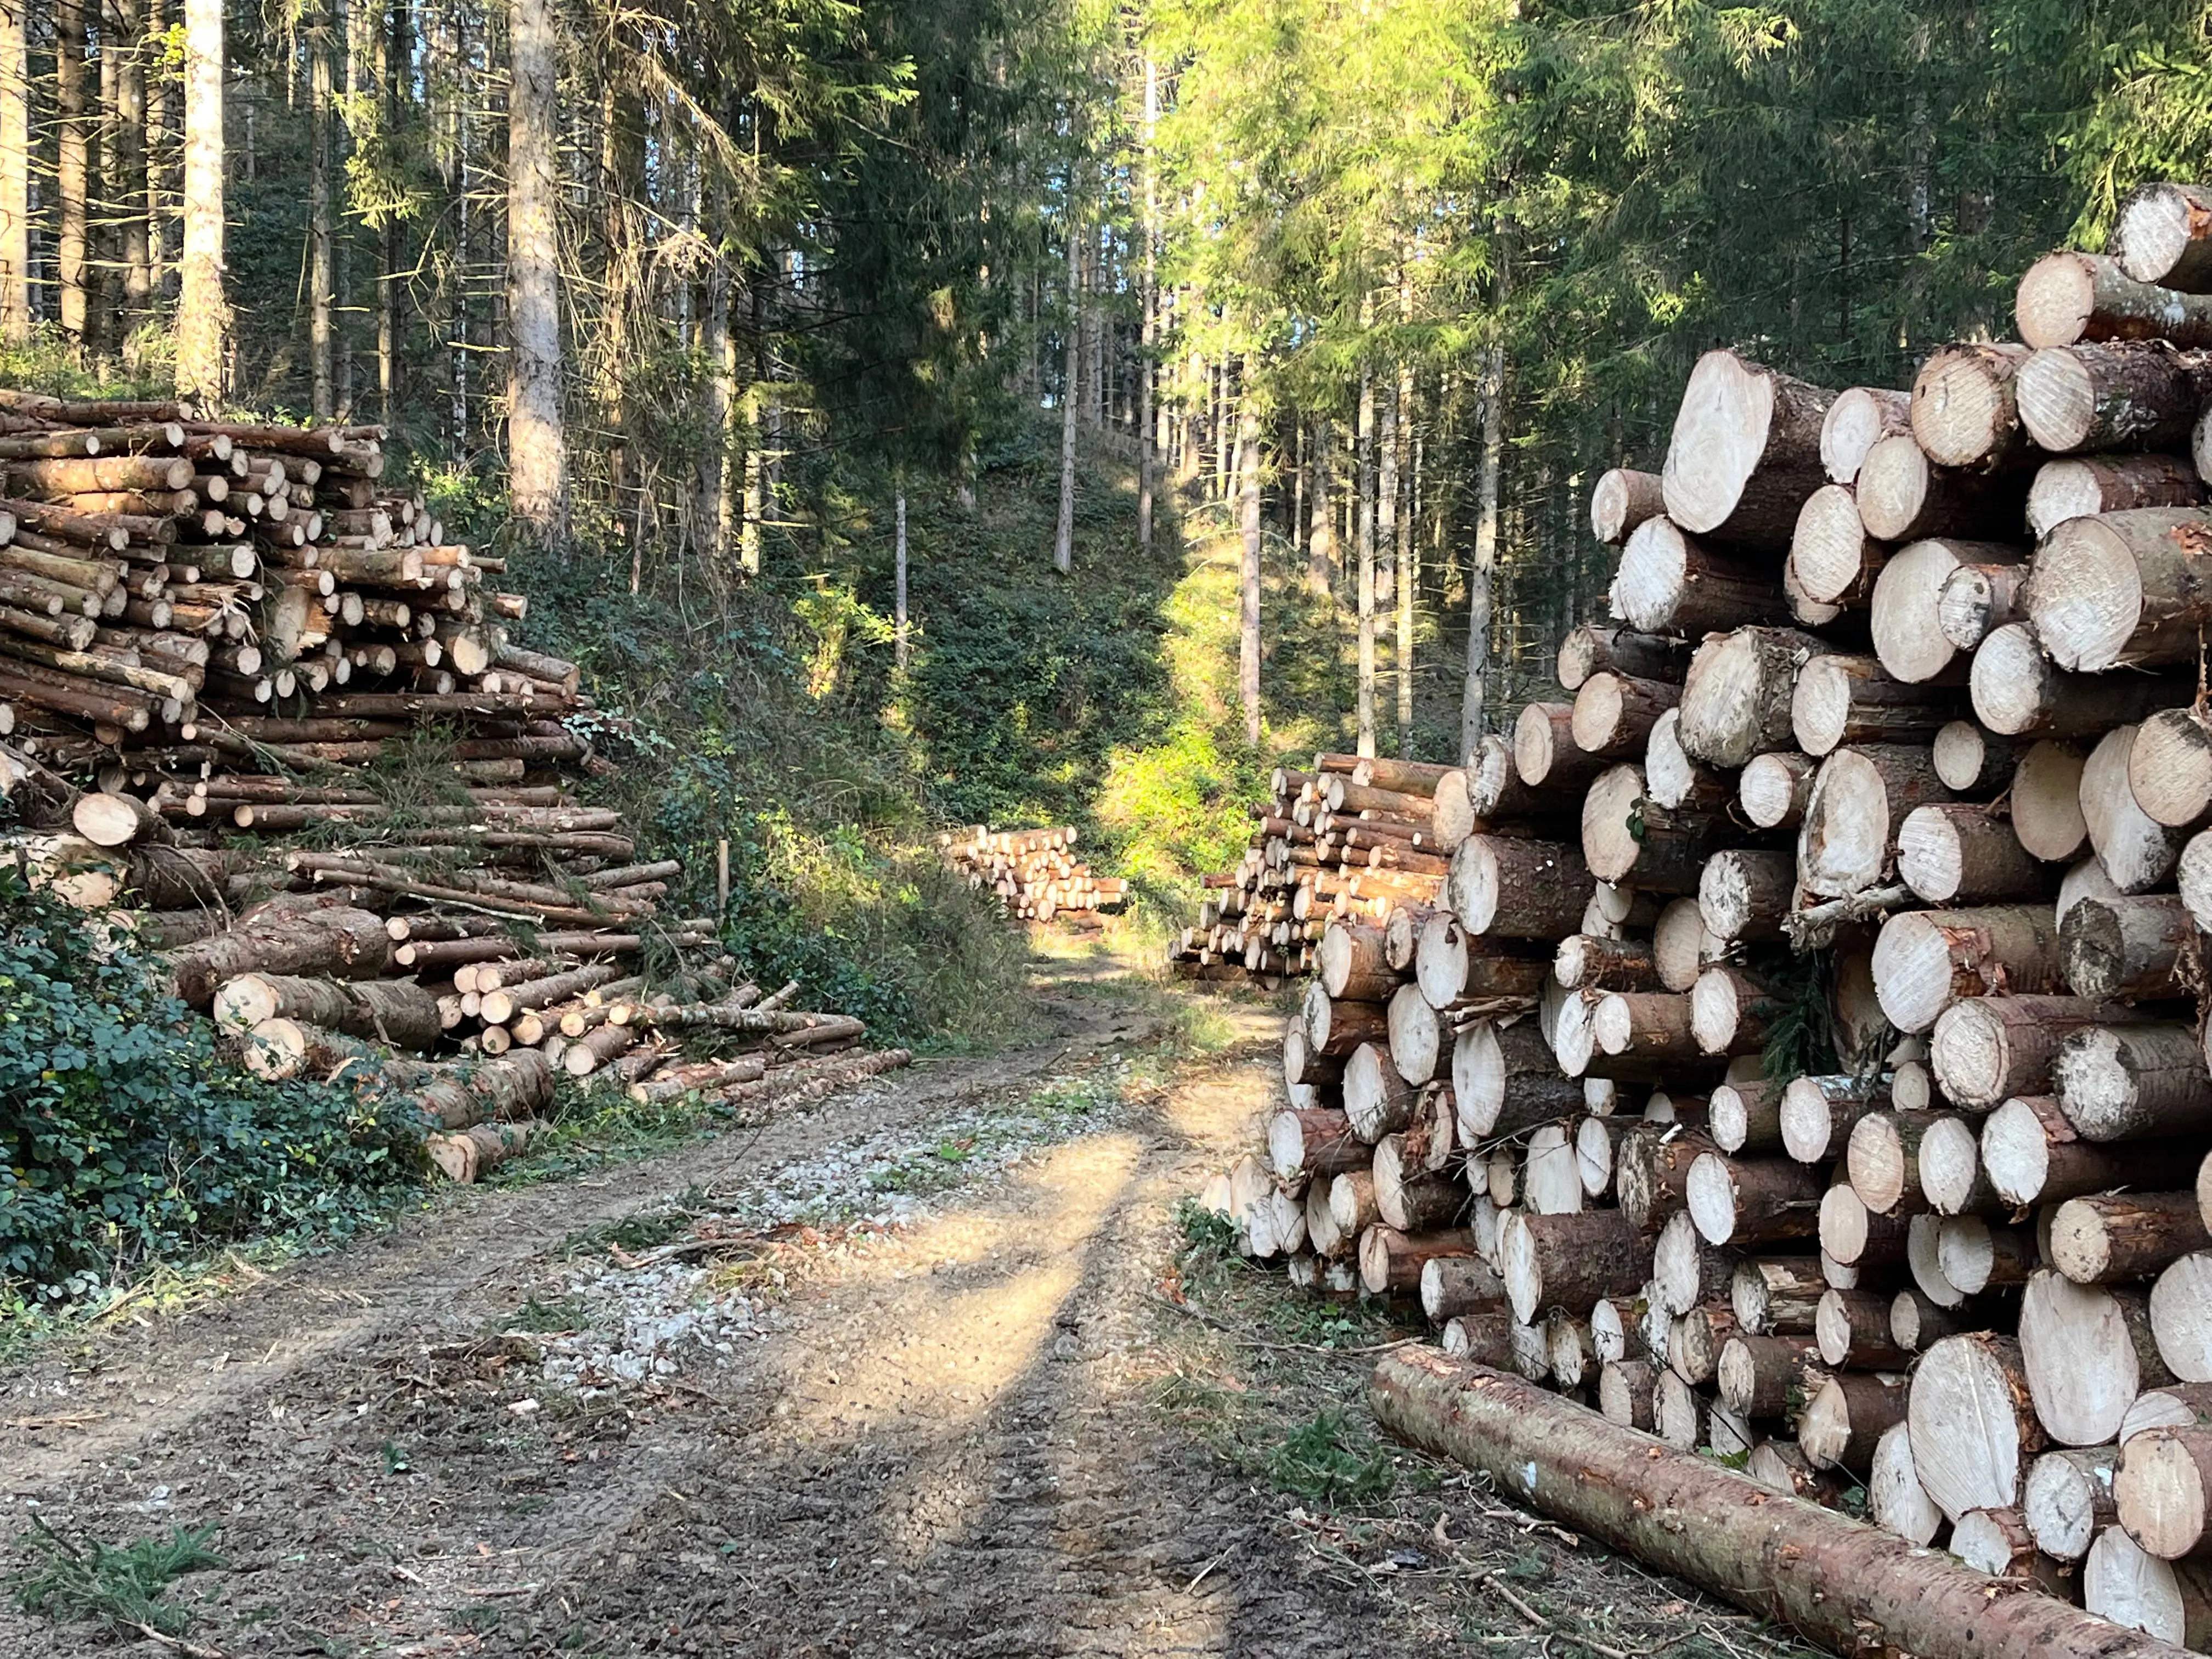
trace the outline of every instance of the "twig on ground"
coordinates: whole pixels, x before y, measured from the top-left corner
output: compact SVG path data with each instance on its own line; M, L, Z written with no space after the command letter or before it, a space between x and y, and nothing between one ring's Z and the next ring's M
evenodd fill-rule
M128 1627L136 1631L144 1638L187 1656L187 1659L228 1659L221 1650L199 1644L161 1631L148 1624L136 1621L125 1621Z
M1356 1356L1384 1352L1423 1341L1421 1337L1406 1337L1382 1343L1352 1347L1334 1347L1326 1345L1275 1341L1248 1335L1225 1322L1192 1305L1152 1292L1151 1298L1161 1305L1181 1313L1225 1335L1243 1346L1269 1351L1305 1352L1332 1356Z

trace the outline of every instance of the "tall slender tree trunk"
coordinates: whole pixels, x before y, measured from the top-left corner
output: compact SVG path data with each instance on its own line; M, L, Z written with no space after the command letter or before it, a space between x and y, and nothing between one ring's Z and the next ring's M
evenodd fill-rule
M331 307L334 283L332 270L331 114L333 88L331 59L331 21L327 9L318 3L303 16L309 63L308 137L309 347L312 412L317 419L329 419L336 407Z
M52 15L56 71L56 185L58 209L55 257L59 322L72 347L82 354L97 347L90 335L93 311L90 289L95 280L88 232L89 154L97 109L88 58L90 0L56 0Z
M184 0L185 36L183 233L176 341L178 389L181 396L198 403L221 403L228 391L230 313L225 293L224 148L224 0Z
M1385 386L1381 395L1376 446L1377 474L1374 494L1375 506L1374 558L1378 568L1376 583L1378 605L1389 604L1394 610L1403 596L1399 592L1395 557L1399 516L1400 475L1400 408L1395 385ZM1382 592L1382 576L1389 575L1390 583L1387 599Z
M1308 466L1306 455L1307 440L1304 423L1293 418L1289 423L1286 461L1291 490L1288 507L1288 532L1293 563L1304 553L1308 536L1305 514ZM1285 428L1279 423L1275 432L1279 456L1285 447Z
M1498 331L1486 355L1484 371L1480 463L1478 483L1476 532L1469 583L1469 618L1462 720L1462 760L1470 761L1486 729L1486 685L1492 610L1492 585L1497 560L1505 389L1504 304L1510 292L1510 277L1501 252L1494 325Z
M1308 587L1316 596L1326 597L1332 592L1335 542L1331 489L1334 459L1334 422L1325 416L1315 423L1310 452L1312 477L1310 507L1310 528L1308 539Z
M1356 556L1358 562L1358 664L1357 752L1364 757L1376 755L1376 400L1371 374L1363 368L1359 384L1357 434L1357 492Z
M1411 759L1414 710L1416 573L1414 564L1414 471L1411 463L1415 414L1413 380L1410 365L1401 365L1394 403L1395 465L1401 497L1395 520L1397 717L1399 756Z
M1237 440L1241 479L1239 518L1242 540L1239 674L1239 694L1245 717L1246 741L1256 748L1261 737L1261 550L1262 546L1260 430L1255 416L1252 368L1248 359L1243 377L1243 393L1240 399Z
M559 134L557 43L552 0L511 0L507 283L509 344L508 466L514 514L528 536L541 544L556 544L565 535L566 500L562 350L558 292L556 154Z
M1065 320L1065 375L1062 391L1062 422L1059 507L1054 556L1054 569L1065 575L1072 571L1073 527L1075 496L1075 461L1081 361L1083 231L1075 204L1074 180L1071 173L1066 259L1067 310Z
M907 497L902 483L895 491L895 666L903 673L908 664L908 555Z
M1082 408L1085 423L1095 428L1103 426L1105 402L1103 334L1103 306L1099 301L1104 291L1105 227L1101 226L1097 237L1087 239L1082 264L1084 288L1087 301L1082 310L1084 366L1083 382L1085 393Z
M397 216L386 216L380 241L376 288L378 383L380 418L388 424L392 420L398 380L398 320L396 289L399 258L399 229ZM378 32L374 64L376 92L382 106L381 131L389 133L398 131L402 82L411 81L412 40L409 0L392 0L386 27Z
M1142 166L1144 172L1144 266L1140 299L1140 346L1138 367L1139 449L1138 533L1139 547L1149 549L1152 545L1160 443L1154 429L1158 379L1155 356L1158 335L1157 261L1157 193L1155 143L1159 103L1157 64L1148 54L1144 60L1145 93Z
M30 326L30 154L27 9L33 0L0 0L0 339L18 343L27 338Z
M146 322L152 306L155 276L150 232L152 222L151 181L147 148L146 12L144 0L114 0L112 13L118 27L116 101L109 197L119 218L119 247L123 283L123 303L118 331L127 346L134 331Z

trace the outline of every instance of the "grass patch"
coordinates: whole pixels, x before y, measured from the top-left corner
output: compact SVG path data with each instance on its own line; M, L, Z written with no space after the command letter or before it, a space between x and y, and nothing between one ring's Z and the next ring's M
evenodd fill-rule
M1264 1458L1263 1469L1279 1488L1313 1501L1333 1504L1356 1503L1389 1495L1397 1485L1397 1473L1389 1456L1344 1412L1325 1409L1295 1429Z
M70 1535L35 1518L20 1540L32 1557L28 1565L8 1579L8 1586L25 1612L57 1619L91 1619L123 1631L180 1639L191 1623L191 1611L162 1599L167 1589L179 1579L198 1571L226 1569L228 1564L208 1547L219 1530L215 1522L198 1528L174 1528L166 1539L146 1539L113 1547L88 1534Z

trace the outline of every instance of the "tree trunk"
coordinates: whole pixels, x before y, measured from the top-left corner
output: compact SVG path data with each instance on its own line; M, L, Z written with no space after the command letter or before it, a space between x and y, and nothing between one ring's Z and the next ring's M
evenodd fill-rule
M1461 759L1469 762L1486 730L1486 682L1492 614L1492 585L1498 555L1502 462L1504 443L1505 357L1502 328L1490 345L1486 360L1482 395L1482 446L1478 482L1475 537L1469 569L1469 616L1461 726ZM1501 245L1496 283L1495 308L1502 318L1510 285L1506 249Z
M89 230L89 196L94 185L91 161L98 100L88 62L90 0L56 0L52 15L56 72L56 187L58 210L53 254L58 319L64 336L81 360L87 360L100 349L95 324L97 278Z
M31 139L29 116L30 86L26 0L0 0L0 341L19 345L28 338L31 321L31 265L30 203Z
M1401 363L1390 415L1392 471L1395 474L1386 490L1395 538L1385 537L1385 553L1395 557L1396 706L1397 745L1400 757L1412 757L1415 653L1414 480L1412 457L1414 448L1414 392L1411 367ZM1410 290L1401 284L1402 316L1410 323Z
M2138 666L2194 661L2201 624L2212 618L2212 606L2199 592L2198 549L2212 534L2212 516L2196 507L2142 508L2069 521L2055 528L2039 549L2027 586L2028 615L2042 646L2060 669L2093 673L2116 666Z
M1778 579L1754 558L1724 550L1686 533L1672 519L1662 515L1646 520L1629 537L1610 592L1613 614L1642 633L1697 635L1758 623L1787 623L1791 610Z
M2106 1659L2170 1659L2174 1649L2118 1632L2051 1598L2027 1595L1990 1601L1988 1581L1937 1553L1882 1536L1812 1504L1776 1504L1749 1478L1694 1455L1654 1448L1649 1437L1594 1425L1590 1415L1518 1380L1415 1351L1384 1358L1370 1389L1370 1402L1384 1427L1483 1471L1519 1498L1660 1570L1678 1574L1845 1652L1870 1628L1905 1650L1945 1656L1977 1652L1990 1659L2037 1659L2053 1651L2094 1651ZM1787 1559L1790 1571L1776 1573L1759 1564Z
M1818 897L1845 897L1883 884L1896 871L1899 835L1908 815L1923 803L1948 801L1951 792L1935 776L1929 750L1923 747L1883 744L1834 750L1823 763L1809 798L1798 841L1799 878L1805 892Z
M1613 768L1592 784L1584 798L1582 824L1583 855L1591 873L1602 880L1626 884L1647 893L1695 894L1705 859L1738 833L1722 812L1669 811L1650 799L1638 768L1625 765Z
M1082 269L1084 256L1083 230L1079 215L1074 211L1075 177L1071 167L1066 259L1066 308L1061 325L1065 332L1060 479L1060 505L1055 532L1054 559L1054 569L1063 575L1072 572L1077 426L1081 393L1081 341L1084 315Z
M2037 350L2071 347L2078 343L2160 339L2184 348L2212 345L2212 301L2135 280L2111 257L2063 251L2040 258L2021 278L2016 297L2015 318L2022 339Z
M1856 501L1866 532L1878 540L1899 545L1931 537L1972 537L1988 528L2017 523L2029 479L2020 471L1991 472L1936 467L1908 433L1882 439L1866 457L1856 483ZM2027 420L2027 370L2021 376L2022 419Z
M1936 1079L1948 1098L1971 1110L1989 1111L2013 1097L2045 1095L2051 1089L2052 1063L2063 1042L2075 1032L2100 1025L2122 1023L2132 1017L2124 1010L2079 996L2008 995L1971 998L1952 1005L1935 1024L1929 1042L1929 1059ZM2067 930L2061 925L2062 955Z
M1640 679L1607 672L1591 675L1577 692L1570 720L1570 732L1575 746L1585 754L1602 759L1624 759L1643 755L1660 715L1674 708L1683 696L1683 688L1665 682Z
M251 1030L269 1019L288 1018L356 1037L377 1040L395 1048L422 1052L434 1046L441 1034L434 997L413 982L367 980L350 982L300 978L257 971L225 981L213 997L210 1015L218 1025L232 1030Z
M1372 1295L1417 1291L1427 1264L1433 1260L1466 1258L1474 1256L1474 1236L1467 1231L1446 1231L1414 1237L1386 1224L1369 1224L1359 1231L1358 1254L1362 1285Z
M308 255L307 277L309 322L310 405L315 420L329 420L336 405L332 324L334 287L331 208L331 134L333 84L331 61L331 18L326 6L311 3L300 19L309 62L307 118Z
M1241 459L1240 529L1242 545L1238 696L1243 710L1247 744L1257 748L1261 736L1261 472L1258 424L1252 408L1253 364L1248 356L1245 365L1246 392L1239 404L1238 445Z
M1798 746L1809 755L1824 757L1843 745L1932 743L1933 735L1958 716L1966 700L1960 691L1900 683L1891 677L1875 658L1836 653L1814 657L1798 675L1790 708L1790 726Z
M166 963L178 996L193 1007L207 1007L222 982L245 973L307 974L324 973L371 979L382 972L387 963L391 945L381 917L362 910L337 907L307 909L294 905L264 906L243 916L231 930L167 954Z
M1454 855L1447 890L1457 917L1472 935L1551 940L1577 930L1591 873L1577 849L1561 843L1499 836L1470 836Z
M1603 473L1592 490L1590 509L1591 532L1600 542L1617 548L1624 545L1631 534L1643 522L1665 512L1663 480L1659 475L1617 467Z
M507 414L509 476L514 513L526 536L541 546L559 546L567 536L563 375L559 293L557 153L561 125L558 82L558 39L551 0L509 0L508 168L506 298L509 353Z
M2202 1652L2212 1643L2212 1571L2195 1560L2168 1564L2145 1553L2116 1524L2100 1532L2083 1563L2081 1583L2085 1611L2112 1626L2143 1632L2160 1641Z
M1498 1267L1516 1316L1527 1322L1543 1309L1561 1306L1577 1317L1586 1317L1599 1298L1629 1292L1644 1282L1649 1258L1639 1231L1620 1211L1595 1210L1565 1215L1534 1216L1516 1210L1502 1218L1498 1242Z
M2118 1452L2112 1447L2048 1451L2031 1467L2024 1488L2021 1513L2039 1550L2061 1562L2079 1562L2087 1556L2099 1533L2117 1522L2118 1510L2112 1487Z
M1563 1076L1532 1021L1524 1020L1503 1028L1490 1021L1479 1021L1459 1034L1453 1049L1452 1079L1460 1141L1470 1146L1581 1110L1584 1098L1582 1084Z
M1659 680L1679 685L1684 680L1692 658L1692 648L1684 642L1617 627L1587 623L1571 631L1561 643L1556 659L1557 678L1564 690L1576 693L1594 673L1607 672L1643 679Z
M1310 447L1312 459L1310 504L1310 528L1308 538L1307 588L1317 598L1328 598L1334 589L1336 553L1332 487L1334 462L1334 422L1324 417L1313 423Z

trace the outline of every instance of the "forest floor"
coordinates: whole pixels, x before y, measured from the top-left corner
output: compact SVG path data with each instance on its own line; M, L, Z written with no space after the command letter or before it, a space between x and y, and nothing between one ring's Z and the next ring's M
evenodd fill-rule
M1255 1138L1273 1093L1279 1011L1256 1000L1180 998L1106 952L1061 940L1036 957L1029 992L1045 1042L986 1058L933 1060L765 1125L533 1187L450 1190L387 1235L276 1271L234 1293L40 1350L0 1375L0 1542L7 1571L38 1565L30 1522L115 1546L213 1523L222 1566L179 1578L161 1604L190 1612L181 1640L0 1610L0 1656L82 1654L1398 1655L1455 1650L1511 1656L1747 1656L1799 1651L1751 1624L1498 1499L1471 1475L1376 1439L1361 1395L1375 1346L1409 1335L1364 1310L1309 1300L1184 1234L1177 1204Z

